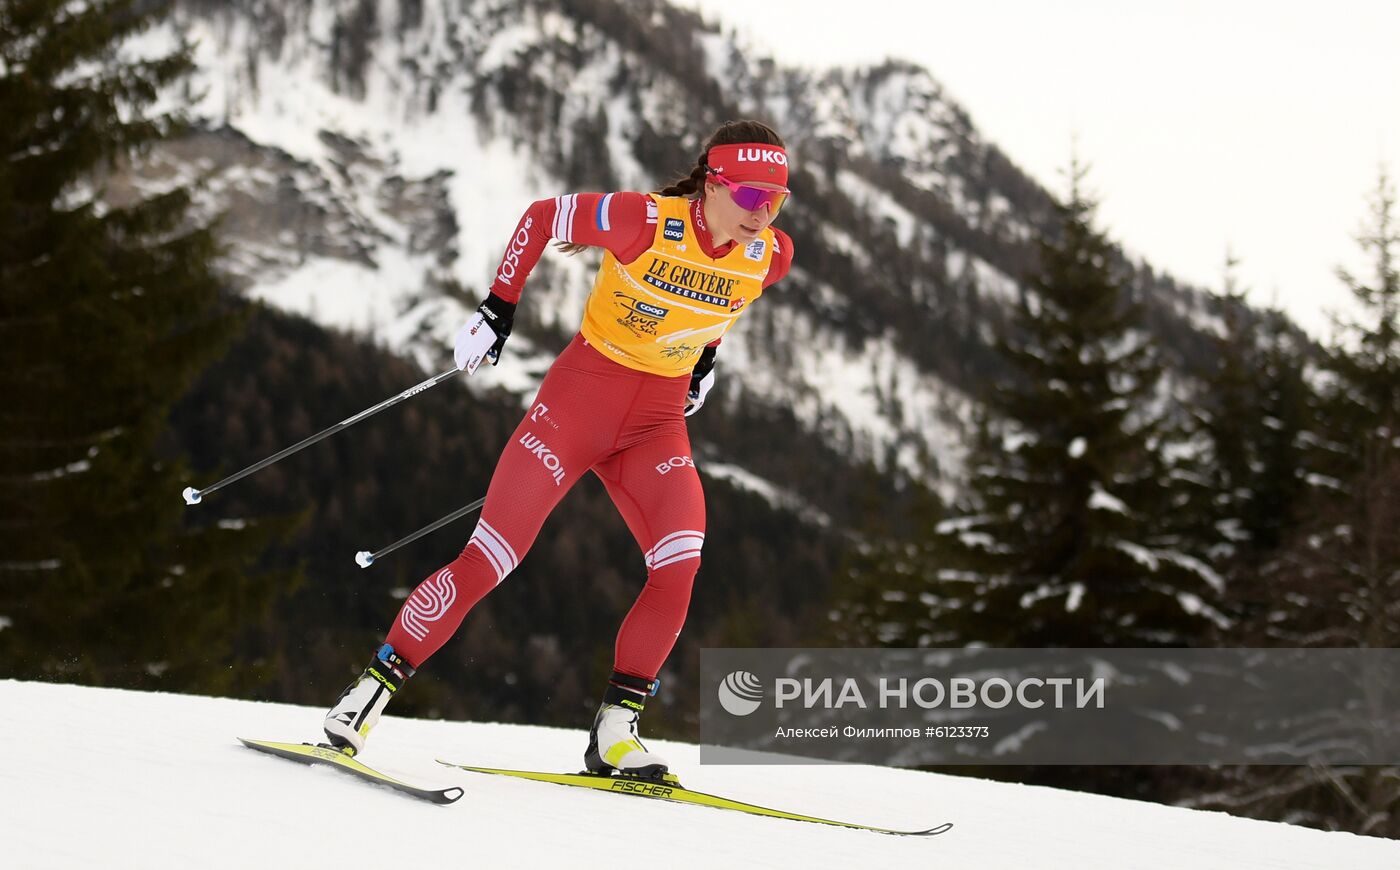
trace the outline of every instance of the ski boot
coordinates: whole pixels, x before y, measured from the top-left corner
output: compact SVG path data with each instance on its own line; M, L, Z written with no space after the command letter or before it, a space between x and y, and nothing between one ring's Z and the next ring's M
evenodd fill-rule
M330 745L352 756L363 750L369 731L376 725L388 701L415 671L387 643L381 646L362 675L349 685L325 717L323 728Z
M586 772L598 775L619 775L679 785L678 777L669 773L669 765L664 759L648 751L639 739L637 726L647 698L655 695L659 681L644 679L614 671L594 721L585 757Z

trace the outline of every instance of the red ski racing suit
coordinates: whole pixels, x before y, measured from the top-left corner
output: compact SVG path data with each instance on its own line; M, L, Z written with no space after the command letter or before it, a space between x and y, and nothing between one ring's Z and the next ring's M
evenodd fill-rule
M705 536L704 501L683 414L692 369L705 345L715 345L742 312L789 270L793 248L786 234L770 227L755 242L714 246L699 200L631 193L582 193L536 201L522 218L502 260L490 292L514 304L524 282L551 239L606 248L580 332L552 365L529 409L505 447L488 488L481 518L460 556L424 580L406 600L386 641L416 669L454 634L468 610L518 566L550 511L585 471L599 476L642 551L648 579L617 634L614 670L651 680L668 656L683 625Z

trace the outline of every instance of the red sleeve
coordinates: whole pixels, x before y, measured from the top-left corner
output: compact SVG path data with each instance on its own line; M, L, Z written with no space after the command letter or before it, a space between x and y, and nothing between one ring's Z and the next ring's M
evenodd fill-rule
M773 227L774 239L774 250L769 269L763 285L765 290L775 284L789 273L793 257L793 244L791 239L786 233L779 229Z
M505 251L490 292L512 303L518 303L523 285L550 240L601 247L610 251L624 263L630 263L651 245L657 219L655 202L646 194L631 192L612 193L581 193L558 196L534 202L522 217Z

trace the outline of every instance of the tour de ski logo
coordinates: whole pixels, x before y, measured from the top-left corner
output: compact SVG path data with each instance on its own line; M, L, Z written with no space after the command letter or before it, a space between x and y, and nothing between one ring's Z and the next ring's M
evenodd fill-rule
M746 297L741 296L730 303L730 311L736 313L742 309L746 303Z
M766 240L762 239L758 239L747 244L744 253L746 258L755 261L761 261L764 257L766 249Z
M681 242L684 238L684 221L677 218L666 218L664 223L663 232L663 237L669 240Z
M668 315L669 309L651 304L637 299L622 292L614 292L614 300L623 311L623 315L616 321L638 337L656 337L659 322Z

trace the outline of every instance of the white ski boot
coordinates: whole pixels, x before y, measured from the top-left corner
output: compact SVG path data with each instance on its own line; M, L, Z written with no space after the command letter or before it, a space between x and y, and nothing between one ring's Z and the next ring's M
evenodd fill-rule
M647 750L640 740L637 726L647 698L655 694L657 683L614 671L590 732L589 744L585 754L585 765L589 772L605 775L617 774L666 781L676 781L675 777L668 774L669 764L661 757Z
M369 732L378 722L381 714L390 699L414 672L404 659L396 654L390 644L383 644L361 676L349 685L325 717L323 728L330 744L352 756L363 750Z

